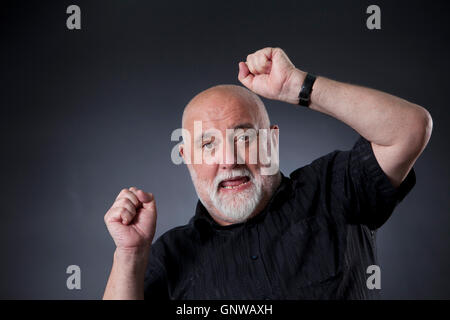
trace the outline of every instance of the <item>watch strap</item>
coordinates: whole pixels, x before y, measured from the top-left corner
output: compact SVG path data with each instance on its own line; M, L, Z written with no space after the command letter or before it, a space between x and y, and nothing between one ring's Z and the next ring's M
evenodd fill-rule
M312 74L308 73L307 74L302 85L299 95L299 105L308 107L310 104L310 99L313 85L316 79L316 76Z

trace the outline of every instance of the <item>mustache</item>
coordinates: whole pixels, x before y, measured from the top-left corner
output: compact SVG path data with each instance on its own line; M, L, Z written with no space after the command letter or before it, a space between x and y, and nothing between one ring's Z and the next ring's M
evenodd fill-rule
M224 180L231 179L236 177L240 177L245 176L252 180L253 176L253 175L250 170L249 170L245 168L242 168L238 169L232 169L234 170L219 173L215 178L213 184L216 189L218 188L220 183Z

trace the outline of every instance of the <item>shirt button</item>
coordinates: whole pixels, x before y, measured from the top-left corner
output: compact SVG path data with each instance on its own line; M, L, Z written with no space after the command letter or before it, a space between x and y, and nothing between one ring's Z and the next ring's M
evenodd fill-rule
M251 258L253 260L257 260L258 259L258 255L252 255Z

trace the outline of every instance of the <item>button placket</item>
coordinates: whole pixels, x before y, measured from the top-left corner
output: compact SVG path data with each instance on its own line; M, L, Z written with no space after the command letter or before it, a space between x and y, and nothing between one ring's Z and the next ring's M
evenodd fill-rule
M270 299L271 288L270 286L269 279L267 276L266 271L262 257L260 249L259 230L258 225L254 224L249 226L250 238L251 239L250 244L250 258L249 256L250 261L254 266L255 274L257 278L258 285L260 288L261 299L267 298Z

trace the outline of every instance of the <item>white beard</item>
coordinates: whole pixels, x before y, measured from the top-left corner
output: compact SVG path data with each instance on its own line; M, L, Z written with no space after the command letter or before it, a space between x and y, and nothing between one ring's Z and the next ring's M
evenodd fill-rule
M247 168L241 168L222 173L216 176L212 184L197 178L194 172L190 173L198 195L201 202L210 213L212 212L207 203L199 194L199 190L208 190L209 199L210 199L213 205L223 216L218 218L231 223L237 223L245 221L252 214L263 197L262 182L261 176L253 177L252 173ZM220 193L219 183L223 180L232 178L239 176L246 176L250 178L251 187L244 190L236 194L230 194Z

